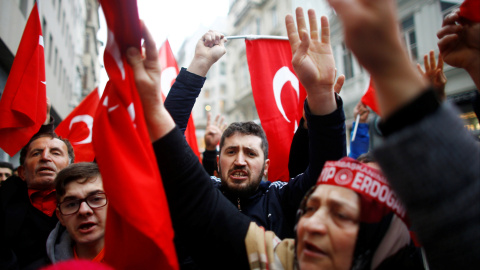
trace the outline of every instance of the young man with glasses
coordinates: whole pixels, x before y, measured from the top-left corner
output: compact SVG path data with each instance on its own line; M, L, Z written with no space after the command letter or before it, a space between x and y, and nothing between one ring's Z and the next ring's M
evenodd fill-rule
M47 253L49 258L52 263L70 259L84 259L101 262L104 255L104 234L106 222L108 200L104 191L102 179L97 164L84 162L70 165L59 173L55 180L57 202L56 214L60 222L50 234L47 240Z

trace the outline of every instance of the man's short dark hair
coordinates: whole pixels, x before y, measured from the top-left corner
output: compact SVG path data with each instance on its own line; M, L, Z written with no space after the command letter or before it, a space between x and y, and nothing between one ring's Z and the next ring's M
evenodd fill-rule
M14 169L13 165L11 163L7 162L0 161L0 168L7 168L11 170L13 174Z
M80 163L71 164L65 168L60 171L57 175L55 179L55 184L57 200L59 202L61 197L66 194L65 186L74 181L79 180L83 180L78 183L82 184L93 178L100 176L100 172L97 164L93 162L78 162Z
M223 133L221 138L220 145L220 153L224 143L225 139L237 133L245 135L252 135L256 136L260 138L262 142L261 147L264 153L264 159L267 159L268 155L268 142L264 131L261 126L257 124L252 121L246 122L234 122L229 125Z
M71 144L68 139L63 138L59 137L56 133L52 132L50 133L39 133L35 134L25 146L21 149L20 156L20 165L24 165L24 164L28 150L29 147L32 142L40 138L45 137L49 137L53 139L58 139L64 142L67 147L70 164L74 162L75 156L73 148Z

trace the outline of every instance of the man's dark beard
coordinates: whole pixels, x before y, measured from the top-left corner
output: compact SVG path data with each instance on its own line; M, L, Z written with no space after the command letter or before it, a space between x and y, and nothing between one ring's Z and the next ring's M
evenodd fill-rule
M253 195L257 190L259 186L263 176L264 170L265 167L263 166L261 171L256 181L249 183L246 187L238 188L230 188L227 183L222 177L222 171L220 167L219 170L219 174L221 178L221 182L222 188L224 191L237 197L243 198L247 198ZM233 169L241 169L244 167L236 167Z

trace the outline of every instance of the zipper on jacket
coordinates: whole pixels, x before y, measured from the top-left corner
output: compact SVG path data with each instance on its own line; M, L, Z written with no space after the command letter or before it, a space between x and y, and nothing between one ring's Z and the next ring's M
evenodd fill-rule
M243 211L241 209L240 202L240 198L237 198L237 206L239 211Z

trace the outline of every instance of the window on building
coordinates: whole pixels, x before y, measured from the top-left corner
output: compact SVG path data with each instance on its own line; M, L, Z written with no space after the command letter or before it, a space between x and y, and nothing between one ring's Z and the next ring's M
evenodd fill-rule
M226 85L224 84L223 83L220 87L220 91L221 95L225 95L226 93Z
M61 0L59 0L58 3L58 7L57 20L60 21L61 9Z
M275 5L271 8L272 24L272 28L276 28L278 24L277 10Z
M66 16L65 11L63 11L62 20L62 33L63 35L65 31L66 21Z
M225 62L221 62L220 65L220 74L222 75L226 75L226 64Z
M353 77L354 76L353 63L353 59L351 51L346 47L345 43L342 43L343 57L344 72L346 79L349 79Z
M85 53L88 53L90 50L90 37L89 33L86 33L85 38Z
M47 23L44 17L43 16L42 23L42 33L45 38L47 34ZM45 39L46 41L46 38Z
M20 0L19 7L20 10L22 14L25 18L27 17L28 7L28 2L30 1L26 0Z
M57 1L53 0L52 1L53 8L55 6L55 2Z
M63 63L61 58L59 61L59 69L60 71L58 79L58 82L61 86L62 78L62 73Z
M88 76L88 69L85 65L83 68L82 86L82 89L86 89L87 88Z
M91 3L87 3L86 11L87 13L87 21L91 21L92 20L91 18L92 8Z
M416 62L418 58L418 46L416 37L415 24L414 17L415 16L411 15L402 20L403 37L406 45L407 46L409 55L412 60L412 61Z
M54 75L56 75L57 67L58 51L57 47L56 49L55 47L54 62Z
M204 94L204 98L208 98L206 99L210 98L210 89L207 89L203 90Z
M52 52L53 44L53 38L51 34L49 35L48 52L48 64L51 65Z
M69 26L67 23L66 29L67 31L66 32L67 34L65 36L65 43L68 47L68 36L69 30Z

